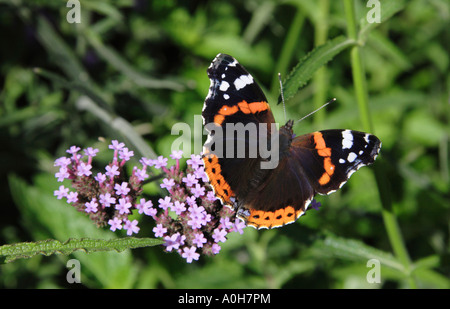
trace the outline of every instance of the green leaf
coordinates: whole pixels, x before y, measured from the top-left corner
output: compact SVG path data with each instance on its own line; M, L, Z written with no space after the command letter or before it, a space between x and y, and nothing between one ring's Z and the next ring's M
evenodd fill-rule
M370 7L365 10L365 14L361 17L360 22L360 29L358 37L359 40L363 40L367 32L384 23L395 14L403 9L406 5L404 0L379 0L380 10L380 23L373 22L369 23L367 16L371 9Z
M101 251L112 251L121 252L127 249L132 249L136 248L153 246L163 244L162 240L150 238L144 238L127 237L123 238L113 239L108 240L87 238L75 239L69 239L64 242L49 239L35 242L26 242L0 246L0 263L9 263L21 258L30 258L38 254L48 256L54 254L68 255L78 250L84 251L85 253L89 253Z
M383 265L400 271L405 272L404 266L390 253L369 246L358 240L342 238L334 235L329 234L323 239L318 241L315 245L318 250L322 251L326 255L330 255L349 260L366 262L371 259L376 259Z
M286 100L294 96L299 89L304 86L317 70L332 59L338 54L347 48L356 44L355 40L348 39L342 36L339 36L316 48L302 59L291 72L283 84L284 96ZM278 102L281 102L281 97L279 97Z
M166 79L166 80L150 77L143 73L138 71L111 47L104 45L99 35L98 35L93 31L88 28L84 28L84 32L85 37L98 54L100 56L125 76L135 83L140 87L149 88L163 88L181 91L185 89L184 85L175 81Z

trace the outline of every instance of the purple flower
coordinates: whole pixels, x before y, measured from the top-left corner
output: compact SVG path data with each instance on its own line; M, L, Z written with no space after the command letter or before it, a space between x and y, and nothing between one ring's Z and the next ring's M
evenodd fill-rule
M195 184L198 184L198 180L196 178L193 174L187 174L186 177L183 177L182 180L185 184L186 182L186 186L191 187Z
M211 222L212 218L212 215L210 214L205 214L203 219L204 223L202 224L206 225L207 223Z
M165 241L164 246L165 246L167 251L169 252L173 250L174 249L178 249L180 245L180 233L177 232L171 236L165 236L164 239Z
M164 199L164 201L161 197L158 201L159 203L159 207L163 209L163 210L167 210L167 209L172 207L173 205L172 201L171 203L171 198L167 196Z
M205 210L206 209L202 206L198 206L195 204L191 206L188 210L191 214L191 215L198 216L202 214Z
M213 233L212 237L216 243L220 242L224 242L226 241L226 237L227 233L225 229L220 229L216 228Z
M164 156L159 156L155 161L155 168L160 169L162 167L168 166L167 165L167 163L168 159L163 157Z
M115 218L111 220L111 218L108 222L108 223L111 227L110 228L111 231L115 231L117 229L122 229L122 224L121 226L122 220L119 219L115 217Z
M182 158L183 152L182 150L173 150L171 155L169 156L173 159L175 160L179 159L178 160Z
M76 146L71 146L69 150L66 150L66 152L73 155L74 157L76 154L81 148L80 148Z
M67 152L71 154L72 158L62 157L55 160L54 165L60 168L55 177L60 181L70 179L75 192L71 192L63 186L53 192L58 199L66 197L68 202L81 211L92 214L88 217L99 226L108 225L111 231L125 229L128 236L139 232L138 221L131 218L133 209L154 219L156 224L153 230L156 237L162 237L165 242L165 251L176 251L189 263L199 259L201 254L211 255L216 254L222 249L218 244L227 240L227 233L234 231L242 234L245 223L237 219L234 211L224 207L217 200L215 194L207 184L208 179L201 155L190 155L187 161L187 170L180 169L180 160L183 156L183 151L172 151L170 158L176 161L172 166L168 166L168 159L160 156L156 159L141 158L139 161L143 168L135 166L125 168L126 163L135 154L123 144L114 139L108 147L114 150L112 163L107 165L104 172L94 173L92 159L98 154L98 150L91 147L84 148L84 155L79 154L80 148L73 145ZM169 195L158 199L158 207L142 196L144 182L151 176L157 176L147 168L152 166L164 174L160 187L169 190ZM124 171L132 170L131 176Z
M74 203L78 201L78 192L69 192L67 196L67 203Z
M174 179L169 179L165 178L164 180L163 178L163 184L160 184L161 189L162 188L167 188L165 189L170 190L175 184L175 183Z
M197 230L195 229L200 229L202 225L202 218L199 216L190 214L190 220L188 220L187 224L191 226L192 229Z
M152 229L154 230L151 230L155 233L155 237L163 237L166 232L167 232L167 228L164 228L162 224L157 224L157 226Z
M178 202L180 201L175 201L174 203L174 207L173 207L175 212L176 212L177 215L181 215L186 209L185 204L183 203Z
M230 223L230 218L228 217L222 217L220 220L221 227L227 229L229 229L233 227L233 223L231 221Z
M200 184L196 184L195 188L192 188L191 191L193 195L197 198L201 197L202 196L205 194L205 187L201 186Z
M189 247L191 248L184 247L183 250L182 257L185 258L186 258L187 263L192 263L192 260L198 260L200 255L194 251L196 251L196 248L193 246Z
M98 175L93 178L97 181L97 182L102 183L105 181L106 181L106 175L99 172L99 173L96 174Z
M54 166L67 167L71 162L71 160L69 158L65 157L61 157L57 159L56 159L54 163Z
M203 160L202 160L200 155L191 154L191 159L188 159L186 162L186 163L192 166L193 169L198 169L202 164L203 166Z
M149 177L149 176L144 168L142 169L135 169L135 173L134 173L139 180L139 181L143 181Z
M55 190L54 192L54 196L57 196L57 199L62 199L63 197L67 197L67 195L69 191L69 189L64 187L62 184L59 188L59 190Z
M196 205L197 207L196 203L196 199L195 196L190 196L186 198L186 203L190 206Z
M115 190L117 195L120 195L125 196L130 192L130 188L128 188L128 183L124 182L123 181L121 185L117 184L115 184L114 189Z
M246 223L243 221L237 218L236 217L235 222L233 226L233 231L238 232L242 235L243 233L243 227L244 229L246 227Z
M206 172L205 174L204 167L202 166L200 167L194 171L194 174L197 179L201 179L204 183L208 182L208 178Z
M151 200L147 201L143 198L141 198L139 204L136 204L136 208L138 209L139 214L145 213L147 215L152 215L150 216L156 215L156 209L152 208L153 205ZM154 211L154 212L152 211L153 209Z
M98 203L97 203L95 198L93 198L92 201L88 202L85 203L86 208L85 211L87 213L96 213L97 211Z
M207 241L207 239L205 238L203 233L199 232L200 233L194 233L194 238L192 242L199 248L203 247L203 243L204 245Z
M117 150L121 150L125 145L124 143L120 143L116 140L112 140L111 145L109 145L109 149Z
M309 206L311 208L317 210L319 210L320 206L321 208L321 203L316 201L314 198Z
M90 176L92 174L91 170L92 166L89 164L83 163L85 162L80 162L80 164L78 166L77 175L80 176Z
M134 156L134 152L133 151L129 151L129 149L125 147L119 151L119 158L126 161L130 160L130 158Z
M138 233L140 229L137 225L139 221L135 220L132 221L126 220L124 225L123 227L126 231L127 229L127 235L132 235L134 233Z
M212 246L212 252L213 254L217 254L219 253L221 249L220 245L219 245L216 243L215 242Z
M109 165L105 168L107 172L105 173L108 177L113 178L116 176L120 175L120 172L118 171L119 167L115 165L113 165L111 166Z
M207 194L207 200L212 201L210 202L215 202L213 201L217 200L217 198L214 193L213 191L209 191Z
M68 170L66 167L61 167L59 171L55 175L55 177L59 178L57 180L58 182L62 182L65 179L70 177L70 173L69 175Z
M105 207L110 207L111 204L115 204L116 202L116 198L112 197L110 193L106 193L104 194L100 194L99 199L100 204L101 204Z
M115 207L117 211L118 210L120 214L126 214L130 213L129 207L130 209L132 206L130 202L128 202L125 198L121 198L120 197L119 202Z
M154 164L153 160L143 157L138 161L145 167L148 166L153 166Z
M84 150L85 155L89 157L95 157L96 155L99 151L98 149L95 149L91 147L88 147L88 148Z

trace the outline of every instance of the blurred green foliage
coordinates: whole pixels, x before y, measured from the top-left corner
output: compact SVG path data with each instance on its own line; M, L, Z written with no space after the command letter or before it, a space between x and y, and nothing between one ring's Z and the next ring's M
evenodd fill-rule
M271 0L231 1L81 1L81 24L68 23L66 1L1 0L0 4L0 146L0 190L3 197L0 221L0 245L53 238L63 241L71 237L114 238L114 232L96 229L85 216L52 196L58 185L54 177L53 161L72 145L106 147L98 138L117 139L127 143L141 156L169 155L172 141L177 137L170 134L172 125L179 121L194 125L194 115L199 115L209 86L206 69L218 52L233 54L251 73L265 90L277 120L284 122L282 106L276 104L279 93L277 72L285 76L315 47L348 34L343 1ZM386 169L385 181L411 263L407 270L394 254L381 215L382 206L372 168L362 168L339 192L317 199L323 204L319 211L310 211L296 223L277 230L256 231L248 227L243 235L232 233L218 256L188 264L176 254L167 254L157 247L122 253L74 253L82 266L82 285L86 287L157 288L402 288L407 287L450 288L450 169L449 165L450 65L450 9L448 0L381 1L381 12L391 10L393 15L376 25L366 22L366 1L354 1L356 13L374 133L384 142L379 159ZM338 101L295 127L296 134L331 128L363 129L356 101L349 50L340 52L314 75L312 80L286 101L288 118L298 119L334 96ZM37 257L0 266L0 287L11 288L71 287L66 281L66 256ZM370 258L381 261L381 283L368 283L366 277ZM141 237L152 237L152 222L148 221L141 226ZM148 192L156 201L162 192L150 186Z

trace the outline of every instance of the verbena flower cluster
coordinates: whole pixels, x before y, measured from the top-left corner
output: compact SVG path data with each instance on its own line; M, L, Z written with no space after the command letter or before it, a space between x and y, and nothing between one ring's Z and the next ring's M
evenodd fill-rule
M245 223L235 217L235 212L227 207L223 207L207 183L208 181L200 155L192 155L187 161L187 170L180 170L181 151L175 151L169 156L177 162L174 166L168 167L168 159L161 156L156 159L140 158L140 166L134 166L131 175L126 175L124 166L135 154L123 145L114 139L108 147L113 150L113 161L107 165L104 170L95 174L92 171L92 161L99 151L90 147L80 152L80 147L73 146L66 152L71 156L58 158L54 163L59 169L55 176L59 182L71 179L73 191L62 185L53 194L59 199L64 198L78 210L86 213L99 226L109 226L112 231L123 229L130 235L138 233L140 229L136 219L130 220L130 215L134 212L152 217L157 224L153 231L156 237L161 237L165 240L164 247L167 252L176 251L189 263L199 259L200 254L215 255L221 250L220 244L226 241L226 235L231 232L238 232L242 235ZM168 191L169 195L159 199L157 205L142 196L143 185L152 175L150 167L160 170L165 176L160 186Z

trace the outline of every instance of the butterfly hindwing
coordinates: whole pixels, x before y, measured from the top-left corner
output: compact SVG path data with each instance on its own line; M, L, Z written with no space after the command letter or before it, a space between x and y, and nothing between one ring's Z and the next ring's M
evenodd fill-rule
M330 194L343 186L354 172L363 166L371 164L375 161L381 147L381 141L375 136L370 134L357 131L347 130L324 130L300 136L293 139L292 144L292 150L301 160L304 172L308 177L313 185L316 192L320 194Z

